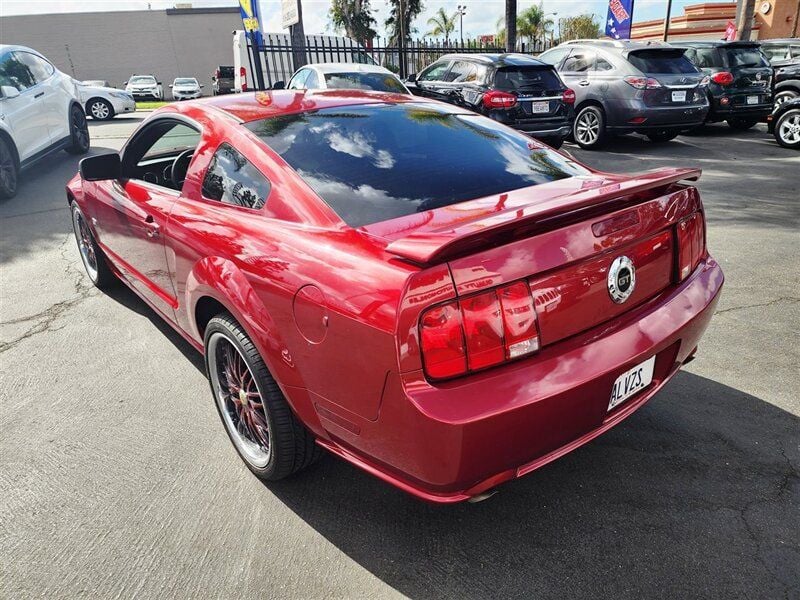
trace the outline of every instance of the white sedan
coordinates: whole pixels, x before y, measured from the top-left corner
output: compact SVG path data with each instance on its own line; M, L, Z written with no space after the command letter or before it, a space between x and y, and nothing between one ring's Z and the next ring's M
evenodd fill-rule
M93 85L89 82L78 82L77 88L83 105L87 114L97 120L105 120L110 119L119 114L134 112L136 108L133 96L126 92L115 88Z
M409 91L396 75L387 69L376 65L356 63L319 63L306 65L297 70L288 82L287 89L351 89L372 90L405 94L411 95ZM283 82L278 82L273 86L277 89L283 88Z

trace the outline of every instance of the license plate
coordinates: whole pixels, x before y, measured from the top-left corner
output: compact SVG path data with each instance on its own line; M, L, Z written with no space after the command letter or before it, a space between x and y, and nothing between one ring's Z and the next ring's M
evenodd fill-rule
M759 96L755 95L757 96L747 96L747 103L748 105L757 104L759 103Z
M532 102L532 113L549 113L549 102Z
M652 381L655 360L655 356L652 357L624 373L617 378L613 385L609 403L607 411L611 410L635 394L649 385Z
M671 96L673 102L685 102L686 100L686 92L687 91L684 90L680 91L672 91Z

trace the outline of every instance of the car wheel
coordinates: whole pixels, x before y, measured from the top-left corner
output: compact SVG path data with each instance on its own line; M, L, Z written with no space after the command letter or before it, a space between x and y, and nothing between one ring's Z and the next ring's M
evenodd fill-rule
M606 138L605 117L602 109L596 106L587 106L580 111L575 120L573 132L575 142L585 149L595 149L601 147Z
M784 90L779 92L775 95L774 102L774 106L778 106L786 102L795 98L800 97L800 93L796 91L792 90Z
M108 289L116 283L116 277L107 262L105 255L99 247L87 222L76 202L72 201L70 205L72 216L73 229L82 261L86 272L93 285L100 289Z
M78 105L74 105L70 110L70 124L71 144L65 150L71 154L84 154L89 151L90 143L90 138L87 120L83 110Z
M733 129L742 131L750 129L758 123L758 119L732 118L727 120L728 125Z
M112 105L104 99L92 99L87 105L86 109L88 114L95 120L107 120L112 118L116 115Z
M206 369L217 409L226 431L238 453L250 470L260 479L270 481L282 479L308 466L321 455L322 450L315 442L313 435L298 421L254 345L242 328L229 314L223 313L211 319L206 328L204 339Z
M9 199L14 197L17 193L19 174L19 167L16 155L13 148L6 138L0 136L0 199Z
M672 130L659 130L651 132L646 133L646 136L653 142L664 142L669 141L677 137L680 133L680 131Z
M775 125L774 134L776 141L783 147L795 149L800 149L800 109L792 109L780 116Z

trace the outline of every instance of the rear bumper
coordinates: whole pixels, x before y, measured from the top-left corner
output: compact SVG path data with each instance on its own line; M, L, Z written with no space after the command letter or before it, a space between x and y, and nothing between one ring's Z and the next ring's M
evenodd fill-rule
M608 103L606 108L607 116L607 129L614 131L635 131L667 128L684 130L692 128L701 124L705 121L709 108L708 104L701 104L670 106L666 107L648 106L640 99L633 98L628 100L618 100ZM635 122L644 119L639 123Z
M464 501L503 482L522 476L579 447L625 419L648 400L675 374L681 365L691 357L714 312L723 282L721 267L709 257L685 282L630 312L624 317L543 349L536 357L447 383L430 385L419 371L388 375L378 419L353 430L326 418L323 410L318 413L330 437L319 444L388 482L424 500L440 503ZM607 413L612 383L622 373L652 356L657 356L653 381L646 389Z
M767 118L771 113L773 109L773 103L760 105L750 106L737 106L724 108L718 105L711 110L708 117L708 121L720 121L732 118L738 118L762 120Z

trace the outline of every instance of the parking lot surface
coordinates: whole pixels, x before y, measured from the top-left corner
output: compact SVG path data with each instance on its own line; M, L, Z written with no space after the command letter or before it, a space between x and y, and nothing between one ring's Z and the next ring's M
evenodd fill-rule
M658 146L637 135L618 139L604 152L583 152L570 145L564 147L593 168L626 173L664 166L700 166L705 170L699 185L708 214L708 246L725 270L726 284L718 311L694 361L645 407L597 440L538 471L502 487L498 495L482 503L440 507L423 504L330 456L293 479L265 487L245 469L219 424L199 355L124 287L107 296L92 288L83 272L72 233L63 186L77 169L77 158L61 153L27 173L18 196L0 206L0 597L221 597L378 598L637 597L800 598L800 381L800 154L777 146L761 125L743 134L718 125ZM143 115L91 124L93 152L119 148Z

